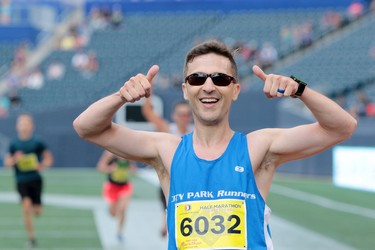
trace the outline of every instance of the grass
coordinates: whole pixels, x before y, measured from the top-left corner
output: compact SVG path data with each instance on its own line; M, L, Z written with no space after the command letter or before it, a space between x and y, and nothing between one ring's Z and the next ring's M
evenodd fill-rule
M272 190L267 200L268 205L272 208L273 213L292 222L348 245L358 249L368 250L372 249L375 244L375 219L374 219L330 209L304 201L298 200L274 193ZM373 193L347 189L334 186L331 181L325 178L311 178L291 176L279 176L274 179L274 184L286 187L327 198L335 201L367 208L375 210L375 194Z
M34 220L38 242L38 249L91 249L89 250L101 249L101 245L97 231L92 210L63 208L54 206L45 205L43 208L43 216ZM56 169L47 170L43 173L44 185L44 194L53 195L75 195L101 198L102 187L102 183L106 180L106 176L98 172L94 169ZM23 224L21 206L17 203L0 203L1 212L0 215L0 249L25 249L26 233ZM133 199L139 199L143 200L158 199L158 189L154 186L135 176L131 178L134 188ZM0 169L0 192L15 192L13 172L8 169Z
M69 209L65 209L52 206L45 206L43 216L34 220L36 231L36 236L38 240L38 249L55 249L59 248L72 249L101 249L101 246L95 225L92 211L88 210ZM1 208L2 212L0 216L0 249L20 249L25 248L26 236L21 215L22 214L20 204L12 204L2 203Z

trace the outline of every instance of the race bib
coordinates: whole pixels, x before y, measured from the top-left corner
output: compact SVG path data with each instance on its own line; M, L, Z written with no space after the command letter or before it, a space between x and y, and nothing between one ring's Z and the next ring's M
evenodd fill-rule
M229 199L212 201L208 200L188 202L180 203L176 205L176 238L178 249L184 250L193 249L247 249L246 228L246 203L241 200Z
M113 181L120 182L124 182L128 181L129 176L128 171L128 170L124 168L119 168L119 166L116 170L111 173L111 177Z
M17 163L18 169L23 172L29 171L36 170L38 165L38 159L36 154L32 153L28 154L23 155Z

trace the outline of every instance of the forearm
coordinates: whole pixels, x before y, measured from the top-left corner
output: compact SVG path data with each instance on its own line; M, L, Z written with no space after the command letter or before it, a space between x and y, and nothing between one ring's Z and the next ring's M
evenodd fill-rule
M16 162L15 163L15 159L10 155L7 155L5 158L4 163L5 167L10 168L14 166Z
M82 137L86 137L98 134L111 127L113 117L117 111L121 106L125 104L125 101L123 100L118 92L103 98L89 106L89 107L74 120L73 125L77 133Z
M346 138L350 136L354 132L357 123L355 119L346 111L342 108L335 102L327 97L309 88L306 88L303 94L300 98L312 113L318 122L321 127L328 132L336 134L341 137Z
M48 168L52 166L53 162L53 158L52 154L49 150L45 150L47 151L44 151L43 155L43 159L40 163L39 166L39 170L43 170Z

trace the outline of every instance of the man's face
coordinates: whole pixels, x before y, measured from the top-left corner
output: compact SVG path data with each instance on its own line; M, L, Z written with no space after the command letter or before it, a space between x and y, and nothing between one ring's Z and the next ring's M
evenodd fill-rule
M174 110L173 115L173 121L177 124L181 125L182 126L188 126L188 124L190 124L192 119L191 110L188 104L184 104L180 103L182 104L177 104Z
M32 118L28 115L20 115L17 119L16 130L17 128L18 136L22 139L29 139L31 136L33 132L34 127Z
M211 78L207 78L204 84L199 86L193 86L186 82L182 86L184 94L184 98L188 100L192 109L195 119L200 121L208 125L214 125L225 119L227 119L229 115L229 111L232 100L236 100L240 91L240 85L232 83L227 86L218 86L214 84ZM233 76L230 60L225 57L211 53L197 57L187 65L186 75L188 76L194 73L204 73L208 74L217 73L223 73L230 76Z

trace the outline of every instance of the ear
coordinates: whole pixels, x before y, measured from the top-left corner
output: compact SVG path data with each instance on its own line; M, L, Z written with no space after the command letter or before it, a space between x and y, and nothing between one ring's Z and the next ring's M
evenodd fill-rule
M233 89L232 100L235 101L237 100L241 89L241 87L240 83L237 83L233 85Z
M182 83L182 90L183 92L184 100L188 100L187 94L186 83Z

